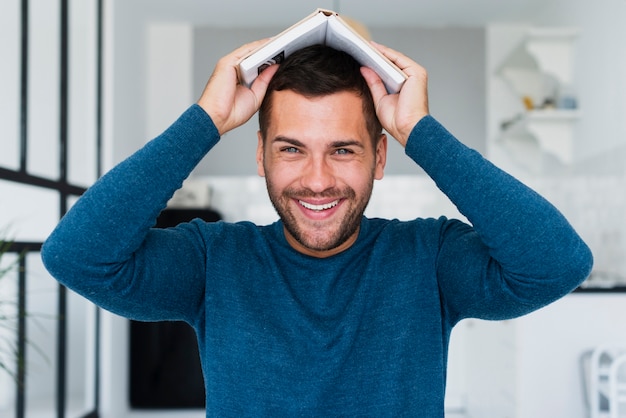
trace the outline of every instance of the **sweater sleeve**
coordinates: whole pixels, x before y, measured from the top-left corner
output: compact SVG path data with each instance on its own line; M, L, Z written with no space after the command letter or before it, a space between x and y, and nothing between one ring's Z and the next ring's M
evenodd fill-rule
M145 320L176 319L190 320L201 309L205 280L203 244L201 235L192 223L182 228L167 230L152 229L159 214L173 194L203 157L219 141L219 134L208 115L197 105L193 105L167 130L103 176L83 195L63 218L42 247L42 258L47 269L60 282L104 308L124 316Z
M590 250L559 211L535 192L485 159L477 152L463 145L432 117L428 115L416 125L407 144L406 153L421 166L470 222L472 226L454 221L444 223L440 239L437 272L444 309L453 323L465 317L475 317L487 319L504 319L522 315L546 305L572 291L589 275L592 265L592 256Z

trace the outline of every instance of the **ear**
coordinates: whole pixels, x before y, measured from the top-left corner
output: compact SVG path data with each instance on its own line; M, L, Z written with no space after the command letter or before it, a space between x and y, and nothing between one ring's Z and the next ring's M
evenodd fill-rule
M261 131L257 131L257 136L258 140L256 156L257 168L257 172L260 177L265 177L264 162L264 142L263 137Z
M375 179L378 180L382 179L384 175L384 169L386 164L387 150L387 134L382 134L377 144L375 152L375 159L376 157L375 166Z

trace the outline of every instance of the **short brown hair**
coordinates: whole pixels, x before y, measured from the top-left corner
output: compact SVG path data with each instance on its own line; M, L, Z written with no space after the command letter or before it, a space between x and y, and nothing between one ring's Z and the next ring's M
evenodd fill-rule
M375 146L382 132L382 127L376 113L371 93L367 84L360 72L361 65L349 54L324 45L314 45L294 52L284 60L270 82L264 99L259 110L259 127L262 137L265 139L269 125L274 91L289 90L306 97L319 97L339 92L348 91L354 92L362 98L363 109L368 131Z

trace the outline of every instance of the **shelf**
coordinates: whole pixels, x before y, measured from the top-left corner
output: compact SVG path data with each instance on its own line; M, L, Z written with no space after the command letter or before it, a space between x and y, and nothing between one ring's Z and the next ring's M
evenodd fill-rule
M579 33L578 29L570 28L530 28L524 45L529 54L534 57L541 72L554 75L561 84L570 84L573 80L573 70L574 66L573 62L574 42Z
M526 119L531 122L535 121L540 122L572 122L578 120L581 116L581 112L577 109L544 109L542 110L537 110L529 111L526 115Z
M574 42L578 35L578 30L573 28L529 28L519 43L505 59L499 68L498 72L511 86L520 97L528 96L533 98L536 102L540 102L546 97L546 90L558 86L570 85L573 81Z
M519 100L516 108L510 106L501 112L502 116L510 120L501 130L500 135L502 140L512 140L509 150L514 153L516 159L525 158L528 166L536 166L543 152L552 155L566 166L574 162L574 130L581 114L577 108L576 97L572 93L574 77L574 44L580 32L575 28L534 28L530 27L520 32L517 42L511 44L510 49L504 53L495 74L507 83L511 93ZM533 107L537 110L526 110Z
M574 159L573 145L574 125L576 121L580 118L580 112L575 110L548 109L550 110L538 110L528 112L522 115L502 132L502 136L505 141L509 137L518 137L530 135L536 140L541 150L553 155L565 164L571 164Z

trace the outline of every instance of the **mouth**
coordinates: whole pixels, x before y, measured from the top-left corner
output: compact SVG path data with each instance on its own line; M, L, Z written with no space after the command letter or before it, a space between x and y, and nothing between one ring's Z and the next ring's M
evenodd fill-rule
M335 207L339 204L340 200L341 199L338 199L333 201L321 204L313 204L302 200L298 200L298 203L303 207L309 210L313 211L320 212L331 209Z

